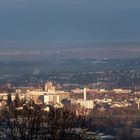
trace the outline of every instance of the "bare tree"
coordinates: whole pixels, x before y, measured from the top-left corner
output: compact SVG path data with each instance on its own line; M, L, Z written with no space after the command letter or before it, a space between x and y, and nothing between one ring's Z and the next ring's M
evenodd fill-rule
M0 132L1 136L3 139L14 140L42 140L61 140L65 138L67 140L78 140L82 139L83 133L79 128L84 128L86 123L86 118L80 116L76 116L75 114L76 113L69 110L63 109L57 109L51 106L49 106L50 110L49 112L42 111L43 107L38 105L37 105L33 102L24 105L20 107L14 106L7 107L1 111L1 128Z

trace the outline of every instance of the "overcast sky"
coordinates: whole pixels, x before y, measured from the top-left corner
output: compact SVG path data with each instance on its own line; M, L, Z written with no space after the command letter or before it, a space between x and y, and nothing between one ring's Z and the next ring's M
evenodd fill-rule
M25 41L30 40L35 41L42 40L49 41L47 40L56 41L71 41L75 40L82 41L95 41L99 42L110 41L133 41L140 42L140 0L0 0L0 41Z

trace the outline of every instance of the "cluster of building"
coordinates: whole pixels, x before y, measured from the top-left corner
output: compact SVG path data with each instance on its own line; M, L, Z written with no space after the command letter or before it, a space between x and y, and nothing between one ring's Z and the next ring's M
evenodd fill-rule
M94 103L93 101L93 106L91 106L95 108L99 108L99 109L103 107L107 109L110 108L121 108L134 107L140 109L140 96L139 92L133 92L129 89L123 89L115 88L117 89L112 89L108 90L104 89L87 89L87 93L88 99L92 99L87 101L91 102L93 98ZM79 89L75 89L71 91L76 98L78 96L79 98L83 91L84 90ZM79 99L78 101L80 101Z
M86 88L84 88L83 93L84 97L83 99L79 99L71 98L70 96L70 92L66 92L62 90L56 90L56 89L52 82L47 82L44 87L44 89L36 89L32 87L19 87L15 89L15 93L0 93L0 108L1 108L7 105L8 98L9 94L11 97L11 101L14 101L17 95L19 95L18 96L20 100L24 100L28 101L33 100L36 104L40 104L53 105L54 107L61 108L65 105L61 103L64 100L69 100L70 102L69 106L76 104L80 105L81 108L92 109L94 108L94 104L93 100L87 100L86 95Z
M99 108L122 108L137 105L138 109L140 109L140 102L138 93L133 94L132 95L131 90L115 89L110 90L102 89L90 89L86 88L82 89L76 89L72 90L69 92L67 92L63 90L58 90L55 85L51 82L47 82L44 86L44 88L24 87L19 87L15 88L15 92L13 93L8 93L4 92L0 93L0 108L2 108L7 105L8 97L10 94L11 98L11 102L12 100L13 102L18 94L19 99L28 101L32 100L37 104L53 105L54 107L58 108L62 108L65 106L65 102L69 107L76 106L77 106L79 110L82 109L88 110L88 111L98 107Z

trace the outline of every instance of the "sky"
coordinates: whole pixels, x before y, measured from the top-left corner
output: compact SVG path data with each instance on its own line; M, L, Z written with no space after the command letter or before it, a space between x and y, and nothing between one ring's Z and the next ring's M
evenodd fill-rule
M87 48L89 41L91 43L89 46L92 48L97 48L92 50L92 52L98 49L97 52L99 53L94 52L95 57L102 53L101 57L105 57L110 55L114 57L118 56L119 53L123 51L122 56L138 57L140 52L140 44L135 45L135 47L133 50L133 43L140 43L140 1L138 0L0 0L0 59L8 56L9 58L23 55L27 58L26 56L37 55L41 55L54 54L54 56L59 54L61 56L64 52L57 50L55 54L53 49L48 51L46 48L56 48L63 47L73 49L65 52L69 53L76 50L74 48L78 46ZM97 45L93 44L96 42L117 42L117 45L109 45L109 49L104 49L100 52L100 47L108 46L107 44ZM118 45L122 42L131 42L131 46L124 45ZM81 49L77 53L81 53ZM92 55L88 49L87 53L88 51ZM86 51L85 49L82 51Z
M140 42L140 17L139 19L140 11L140 0L0 0L0 41L26 41L30 40L35 41L41 40L50 41L76 41L74 40L83 41L107 42L114 41L133 41Z

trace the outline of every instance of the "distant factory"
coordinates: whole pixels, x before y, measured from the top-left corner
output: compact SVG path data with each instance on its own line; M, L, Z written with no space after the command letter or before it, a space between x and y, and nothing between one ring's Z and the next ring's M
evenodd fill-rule
M87 100L86 96L87 92L86 94L86 88L84 88L83 91L83 99L72 100L72 104L81 104L79 105L83 108L89 109L93 109L94 107L94 101L92 100Z

